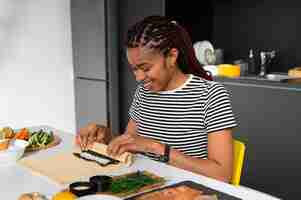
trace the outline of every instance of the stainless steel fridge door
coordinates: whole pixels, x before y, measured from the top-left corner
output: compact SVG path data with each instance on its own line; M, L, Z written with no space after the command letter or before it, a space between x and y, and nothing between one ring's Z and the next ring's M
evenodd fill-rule
M76 128L77 130L91 122L96 122L100 124L106 125L108 117L107 116L107 102L106 81L97 81L90 79L77 78L75 81L75 86L76 94L75 92L76 118Z
M71 12L72 38L73 56L75 84L76 108L76 127L81 127L92 120L103 123L111 128L114 133L119 133L119 119L118 92L119 88L118 79L118 53L119 49L118 42L118 4L117 0L71 0ZM97 99L96 103L90 99Z
M75 77L85 77L97 79L102 79L106 80L106 23L105 0L71 0L71 13L72 35L73 56L74 68Z

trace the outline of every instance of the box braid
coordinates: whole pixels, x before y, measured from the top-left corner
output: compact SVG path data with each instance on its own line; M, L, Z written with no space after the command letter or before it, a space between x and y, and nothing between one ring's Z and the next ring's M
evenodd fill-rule
M179 55L177 61L180 69L186 74L190 73L199 76L208 80L212 80L212 76L206 72L196 58L194 49L189 35L185 29L170 18L161 16L150 16L137 23L132 26L128 31L126 41L126 47L128 48L145 47L158 50L165 56L167 55L170 49L175 48L179 50Z

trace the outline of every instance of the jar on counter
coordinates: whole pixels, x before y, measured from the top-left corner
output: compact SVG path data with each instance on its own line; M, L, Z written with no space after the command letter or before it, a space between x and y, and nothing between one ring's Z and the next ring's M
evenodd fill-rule
M243 60L238 60L234 61L234 64L240 66L240 76L245 76L249 74L248 67L248 63Z
M216 60L215 61L215 65L223 64L224 62L224 53L223 49L215 49L214 52Z

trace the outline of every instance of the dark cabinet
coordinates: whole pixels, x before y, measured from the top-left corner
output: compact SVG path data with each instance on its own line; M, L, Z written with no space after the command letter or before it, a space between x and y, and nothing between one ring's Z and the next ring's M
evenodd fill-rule
M225 85L231 93L233 109L238 119L239 125L234 132L234 137L238 138L246 143L246 156L243 173L241 180L241 184L285 199L293 199L300 194L298 182L301 176L300 170L301 166L301 162L298 158L301 153L299 136L300 136L301 125L299 121L301 114L300 104L301 100L301 92L300 88L289 88L273 86L266 86L231 83L224 81Z

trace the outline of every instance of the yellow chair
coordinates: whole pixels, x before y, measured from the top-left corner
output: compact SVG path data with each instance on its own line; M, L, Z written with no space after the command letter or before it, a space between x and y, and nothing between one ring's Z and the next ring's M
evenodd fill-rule
M246 149L245 144L235 139L233 139L234 155L233 169L233 173L231 181L231 184L238 186L240 184L240 180L243 166L244 161L245 149Z

